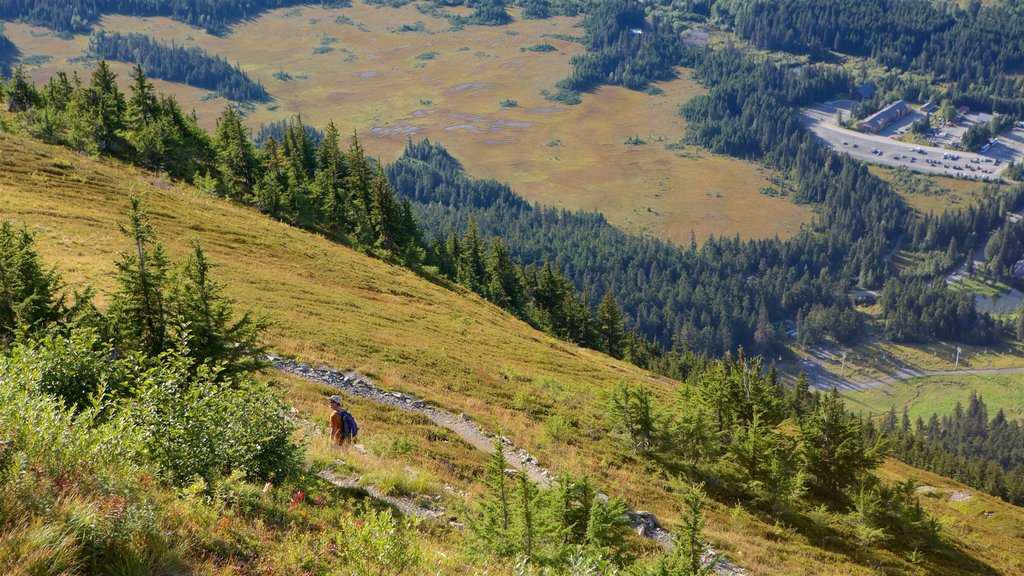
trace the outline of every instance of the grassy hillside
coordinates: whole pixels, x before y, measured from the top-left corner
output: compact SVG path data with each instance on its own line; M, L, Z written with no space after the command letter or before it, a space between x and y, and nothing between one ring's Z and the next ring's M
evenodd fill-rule
M701 239L713 234L757 239L791 235L812 217L809 208L758 193L773 175L755 164L697 150L670 150L664 146L681 138L686 127L677 113L679 105L704 90L683 71L679 79L658 84L662 94L648 94L608 86L585 96L583 104L571 106L545 100L540 93L571 72L570 57L581 53L579 18L518 19L506 27L469 26L453 31L448 20L419 12L414 5L396 8L367 5L358 0L346 9L328 9L312 6L271 11L235 27L230 35L220 37L166 18L104 17L99 27L107 31L138 32L178 46L199 47L224 58L264 84L276 100L248 110L247 121L251 128L300 113L306 122L322 127L330 120L358 129L368 152L388 162L399 154L410 136L440 142L465 163L472 176L507 181L528 200L559 207L602 211L614 225L635 233L644 232L687 245L692 231ZM40 83L60 69L89 73L81 57L89 42L85 35L62 40L40 28L11 23L7 32L26 56L34 56L31 77ZM156 81L158 91L176 94L185 110L196 110L201 124L211 129L227 102L202 89ZM114 68L126 83L129 65L117 63ZM645 144L627 145L625 140L638 136Z
M252 210L213 199L140 171L92 159L16 136L0 134L0 214L35 229L38 247L47 261L56 263L71 285L94 284L102 290L111 288L114 254L125 245L116 229L132 193L145 197L155 228L173 258L184 254L191 236L200 239L233 297L270 315L275 324L268 339L275 351L362 372L376 379L384 388L411 392L452 411L466 413L491 430L499 430L554 470L590 475L603 490L626 501L634 509L651 509L666 521L675 518L677 474L628 453L609 434L603 396L617 380L646 384L667 404L678 385L602 355L551 339L485 302L458 289L440 285L261 216ZM825 513L819 521L802 517L786 520L749 511L739 502L710 502L707 533L713 543L753 574L933 574L1019 573L1024 555L1024 512L978 494L965 503L950 503L940 498L925 498L925 504L942 521L949 548L920 558L857 545L841 516ZM382 487L404 482L429 493L444 484L472 491L483 458L424 419L356 401L353 408L364 423L367 445L386 446L400 438L401 451L383 450L348 463ZM287 382L291 401L314 423L325 421L324 388L276 375ZM307 426L311 460L337 466L318 428ZM952 484L892 462L882 472L893 479L914 475L943 490Z

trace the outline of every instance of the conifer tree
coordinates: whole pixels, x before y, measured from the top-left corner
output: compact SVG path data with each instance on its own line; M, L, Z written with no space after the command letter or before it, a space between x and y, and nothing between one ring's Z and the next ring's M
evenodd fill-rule
M876 467L880 463L885 451L885 443L880 437L873 447L863 446L860 421L848 414L842 401L834 387L831 392L823 397L814 411L801 425L801 452L805 467L815 487L829 498L839 498L867 472Z
M605 294L597 308L596 325L599 349L614 358L623 358L623 343L626 337L623 318L622 314L610 290L606 290Z
M141 201L136 195L130 199L128 222L120 225L121 232L131 241L131 250L122 253L116 264L116 278L119 288L112 300L109 311L114 339L120 347L130 350L137 350L154 357L164 350L167 344L168 328L167 292L168 288L168 262L162 246L156 241L156 235Z
M124 148L121 132L124 127L126 107L125 99L117 84L116 75L109 67L105 60L100 60L93 73L88 90L89 112L95 120L94 124L96 131L93 136L99 151L121 152Z
M347 233L349 229L347 198L345 187L346 167L344 156L340 149L340 134L332 120L324 132L323 138L316 150L316 168L315 181L316 197L326 225L329 229L341 233Z
M486 252L475 220L471 219L460 243L460 255L458 263L458 281L471 290L478 293L484 293L484 288L489 284L486 263Z
M60 278L56 271L44 269L34 246L34 238L27 229L16 230L8 220L0 223L0 344L8 341L16 330L57 321L64 315L64 298L58 294Z
M257 179L258 156L240 115L233 106L228 105L218 119L213 144L218 169L225 194L236 200L243 200L249 195Z
M525 304L524 299L525 295L518 269L512 260L508 249L504 242L496 237L492 239L487 261L487 275L489 279L487 290L487 298L499 306L516 314L521 314Z
M39 99L37 92L35 88L28 79L23 66L19 64L14 70L11 80L5 91L7 99L7 108L8 112L23 112L36 105Z
M223 285L215 281L211 275L214 266L207 258L199 243L192 240L192 253L186 263L171 298L176 318L183 323L189 334L189 355L204 363L216 364L222 367L221 377L228 378L257 370L266 365L265 359L266 346L259 341L268 323L266 318L255 316L248 310L236 318L233 300L223 294Z

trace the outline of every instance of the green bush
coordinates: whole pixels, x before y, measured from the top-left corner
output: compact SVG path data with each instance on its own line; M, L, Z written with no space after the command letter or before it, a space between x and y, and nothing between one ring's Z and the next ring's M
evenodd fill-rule
M217 370L205 365L193 367L190 360L177 351L162 354L159 364L141 374L136 385L139 393L130 410L132 420L140 430L147 457L154 462L168 479L177 485L184 485L196 476L212 481L239 469L250 480L278 480L297 470L300 462L299 448L291 441L293 426L285 416L287 407L277 395L261 384L248 380L231 383L218 382ZM189 374L194 368L197 372L194 377Z

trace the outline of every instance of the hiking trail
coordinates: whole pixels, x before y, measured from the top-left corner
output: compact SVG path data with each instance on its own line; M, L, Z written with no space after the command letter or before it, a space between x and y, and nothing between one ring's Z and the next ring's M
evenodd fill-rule
M424 400L402 393L385 391L364 376L352 371L336 370L322 365L315 368L308 364L272 355L267 357L274 369L314 382L325 384L346 394L388 405L399 409L422 413L436 424L452 431L476 449L489 454L493 453L496 435L486 432L466 414L456 414L427 404ZM551 472L541 466L538 460L524 449L517 449L508 438L502 437L503 452L509 464L540 486L550 487L553 480ZM626 510L632 529L640 536L654 540L667 549L673 546L672 534L662 526L654 514L649 512ZM714 573L724 576L742 576L747 572L719 554L709 547L704 559L705 565L714 562ZM328 472L320 472L321 477L340 486L350 486L354 481L336 476ZM412 515L428 515L423 508L407 510ZM407 502L402 501L393 505L406 512ZM374 497L379 496L366 487L362 487ZM389 502L394 499L385 497L380 499Z

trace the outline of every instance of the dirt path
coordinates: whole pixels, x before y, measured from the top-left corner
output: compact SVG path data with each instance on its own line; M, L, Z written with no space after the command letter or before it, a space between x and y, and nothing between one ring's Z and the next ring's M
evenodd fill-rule
M495 436L485 431L468 416L455 414L429 405L422 400L406 394L385 391L360 374L323 367L314 368L309 365L274 356L269 356L273 368L308 380L328 385L344 393L399 408L424 414L433 422L454 432L475 448L489 454L493 453ZM503 452L510 465L524 473L538 485L549 487L552 482L552 474L524 449L518 449L506 438L502 438ZM648 512L627 510L627 515L634 531L641 536L655 540L665 548L672 548L672 537L670 532L662 527L655 516ZM741 576L746 571L710 549L705 555L705 563L715 562L714 573L724 576ZM415 515L430 515L434 512L424 509L403 499L396 499L376 494L370 488L364 487L373 496L393 504L404 512ZM328 472L321 472L321 477L340 486L355 487L355 480L338 477Z

